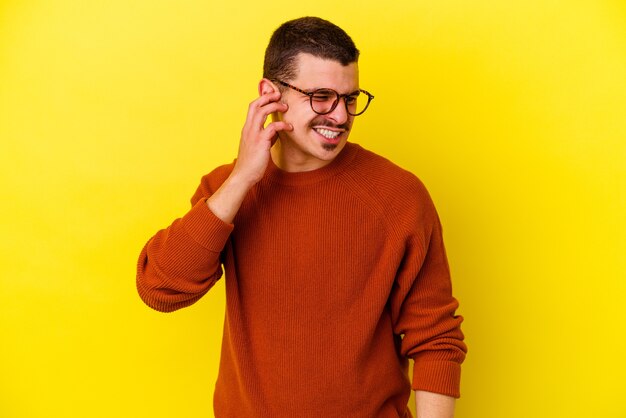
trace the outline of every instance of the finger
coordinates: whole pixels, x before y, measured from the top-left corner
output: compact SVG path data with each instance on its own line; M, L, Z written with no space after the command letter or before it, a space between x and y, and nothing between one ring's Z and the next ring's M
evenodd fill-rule
M276 91L272 92L263 94L259 97L250 103L248 109L248 114L256 113L254 112L258 109L270 103L279 101L281 96L280 92Z
M251 106L262 106L272 101L276 101L280 99L281 93L278 91L271 91L273 92L265 93L261 94L261 95L250 103Z
M273 102L268 104L258 109L256 109L250 121L253 127L255 127L262 130L269 115L276 112L280 112L284 113L288 110L288 106L284 103L280 102Z
M272 146L277 141L279 137L278 134L279 131L293 131L294 129L293 125L289 123L283 122L274 122L267 126L271 125L270 129L275 132L272 136L270 140Z
M258 109L268 104L269 103L278 101L280 98L280 93L275 91L276 92L266 93L264 94L250 103L249 102L248 110L246 118L246 124L251 123L253 119L256 114Z
M293 131L294 129L293 125L291 123L283 121L277 121L270 123L266 128L274 129L276 131Z
M269 114L276 111L287 111L287 106L278 101L280 98L280 93L276 92L265 94L254 101L250 103L246 119L246 125L250 125L260 129Z
M266 126L262 133L262 138L266 140L272 140L276 135L280 131L293 131L293 126L289 123L281 121L277 121L271 123Z

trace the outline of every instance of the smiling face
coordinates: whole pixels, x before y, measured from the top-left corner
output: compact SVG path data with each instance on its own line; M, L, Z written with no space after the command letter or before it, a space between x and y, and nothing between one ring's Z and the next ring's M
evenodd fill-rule
M328 164L341 152L347 141L354 117L347 113L343 98L333 111L325 115L316 114L311 108L309 96L285 87L281 100L289 105L287 112L275 114L275 118L293 124L294 130L289 132L283 131L279 133L279 139L272 149L273 160L279 167L287 171L308 171L320 168ZM352 63L345 66L337 61L319 58L302 52L298 56L296 78L285 81L307 92L322 88L332 89L341 94L351 93L358 90L358 63Z

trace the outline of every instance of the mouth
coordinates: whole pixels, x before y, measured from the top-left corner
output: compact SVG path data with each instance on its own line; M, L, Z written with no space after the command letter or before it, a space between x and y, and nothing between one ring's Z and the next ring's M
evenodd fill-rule
M316 132L327 140L333 142L341 135L343 131L336 131L325 128L313 128L315 132Z
M352 125L347 121L341 124L335 124L323 117L319 117L312 121L310 127L319 137L323 146L333 146L333 148L339 144L346 136Z

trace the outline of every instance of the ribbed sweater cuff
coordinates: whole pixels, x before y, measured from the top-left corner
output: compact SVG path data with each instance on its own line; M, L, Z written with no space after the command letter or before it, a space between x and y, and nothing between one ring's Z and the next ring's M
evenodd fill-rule
M442 394L456 398L460 398L460 386L461 366L459 363L448 361L433 361L416 359L413 371L413 382L412 386L413 390L420 390Z
M235 225L226 223L213 214L206 204L206 199L200 199L182 219L182 224L187 232L198 244L211 251L216 252L221 252Z

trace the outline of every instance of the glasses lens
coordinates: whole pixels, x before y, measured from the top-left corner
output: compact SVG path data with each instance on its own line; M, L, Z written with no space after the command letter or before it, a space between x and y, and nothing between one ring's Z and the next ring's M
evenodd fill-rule
M313 109L316 113L323 114L329 113L333 110L334 104L338 100L337 94L335 91L328 89L321 89L313 92L313 94L311 97L311 104Z
M311 99L311 104L314 111L319 114L327 114L334 110L339 99L338 93L330 89L321 89L313 92ZM365 111L369 103L369 99L367 95L358 91L353 94L344 97L346 107L350 115L357 115Z
M364 112L368 105L368 96L360 92L356 92L355 94L345 97L348 113L352 115L356 115L360 114Z

